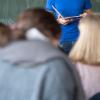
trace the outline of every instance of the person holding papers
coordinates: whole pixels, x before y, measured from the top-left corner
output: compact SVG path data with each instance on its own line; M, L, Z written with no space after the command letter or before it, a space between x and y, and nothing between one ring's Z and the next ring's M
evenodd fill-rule
M59 43L59 47L67 54L69 54L70 51L77 39L78 39L79 33L78 27L79 19L75 18L77 19L73 18L73 16L79 16L83 17L92 12L91 10L92 4L91 6L91 1L89 0L47 0L46 7L47 10L53 13L54 13L55 16L59 24L61 24L62 32ZM66 18L65 20L65 17L72 17L72 19Z

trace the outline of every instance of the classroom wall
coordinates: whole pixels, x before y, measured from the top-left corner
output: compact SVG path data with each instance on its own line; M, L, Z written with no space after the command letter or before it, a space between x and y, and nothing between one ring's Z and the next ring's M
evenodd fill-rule
M92 0L93 8L94 11L96 12L100 12L100 0Z
M25 9L35 7L43 7L45 4L45 0L0 0L0 22L3 22L8 24L9 23L13 23L15 21L15 17L22 11Z

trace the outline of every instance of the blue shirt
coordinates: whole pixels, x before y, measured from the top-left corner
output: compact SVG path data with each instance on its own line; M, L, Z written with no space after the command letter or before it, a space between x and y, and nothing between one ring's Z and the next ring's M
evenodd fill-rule
M64 17L77 16L81 14L86 10L91 8L91 4L90 0L47 0L46 9L55 13L56 19L58 15L55 12L52 7L53 4L57 9ZM69 42L76 41L79 35L78 25L79 21L80 20L75 20L77 21L74 21L67 25L61 25L62 32L60 40L60 43Z

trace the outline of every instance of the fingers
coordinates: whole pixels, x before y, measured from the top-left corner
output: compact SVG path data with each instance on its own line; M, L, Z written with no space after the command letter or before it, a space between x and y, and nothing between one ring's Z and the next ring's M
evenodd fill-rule
M80 15L82 17L86 17L88 14L86 12Z
M70 23L73 22L73 19L67 19L69 20L64 20L66 21L65 24L65 25Z
M59 14L58 19L61 18L62 18Z
M74 20L70 19L64 20L66 19L64 19L60 16L59 15L57 20L59 24L66 25L72 22Z
M60 17L57 19L57 20L59 24L65 24L67 22L65 20Z

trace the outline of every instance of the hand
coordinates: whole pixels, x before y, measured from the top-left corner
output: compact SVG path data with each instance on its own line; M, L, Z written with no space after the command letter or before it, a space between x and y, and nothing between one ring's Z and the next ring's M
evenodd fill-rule
M89 14L85 12L86 13L84 13L79 16L84 17L85 17Z
M59 15L57 20L59 24L66 25L70 23L71 22L73 21L71 20L66 20L64 19L60 16Z

